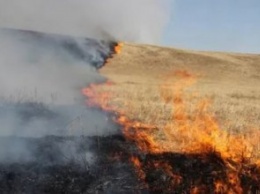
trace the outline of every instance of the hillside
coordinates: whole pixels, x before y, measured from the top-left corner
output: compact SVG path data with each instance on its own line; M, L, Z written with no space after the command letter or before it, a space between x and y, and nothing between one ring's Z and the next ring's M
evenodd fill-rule
M127 140L138 148L138 151L130 150L131 159L140 180L144 182L152 193L184 193L234 193L255 193L259 191L260 174L260 132L259 128L260 120L260 76L260 57L256 55L227 53L199 52L131 44L119 45L115 49L117 54L112 57L99 72L109 80L105 83L94 84L85 89L84 93L88 98L90 105L98 107L105 111L112 113L114 120L121 126L121 130Z
M120 54L116 55L100 70L100 73L116 84L108 87L104 90L112 91L115 96L112 103L125 107L127 114L130 118L140 120L149 123L151 119L159 124L168 119L167 111L165 111L165 106L161 103L160 96L158 89L165 81L166 74L176 71L187 71L197 76L196 82L187 92L190 96L189 102L191 107L195 99L207 98L212 100L212 110L217 117L222 122L228 122L228 128L238 130L251 126L259 126L260 122L260 55L213 52L207 52L189 51L177 49L125 43L122 48ZM174 82L175 77L171 76L172 82Z

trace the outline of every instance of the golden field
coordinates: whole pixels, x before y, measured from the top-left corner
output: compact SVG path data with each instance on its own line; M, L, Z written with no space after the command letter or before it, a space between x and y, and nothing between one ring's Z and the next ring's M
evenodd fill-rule
M120 125L122 133L127 140L135 144L140 152L145 154L141 156L132 155L130 160L134 165L140 180L146 180L147 172L147 165L153 168L162 168L171 178L170 190L183 186L182 179L184 175L176 176L175 171L176 166L181 158L177 156L176 161L172 160L175 155L187 157L188 161L183 163L191 166L184 166L184 171L194 168L193 164L199 161L203 162L198 181L191 193L207 193L204 188L211 188L216 193L251 193L255 188L259 190L260 149L260 55L211 52L187 51L183 50L125 43L122 47L116 45L115 50L116 54L108 60L105 66L99 70L102 75L107 78L108 82L89 85L81 91L88 99L88 105L101 108L101 109L115 114L114 121ZM207 177L208 170L210 170L213 182L201 182L203 176ZM144 162L143 156L155 156L155 161ZM220 168L213 169L219 164ZM207 169L208 164L211 169ZM177 175L181 173L177 170ZM248 181L244 181L245 176Z
M220 125L224 125L223 128L234 131L240 131L246 128L260 128L260 55L213 52L205 52L191 51L153 46L124 43L121 52L108 61L106 65L100 70L100 73L114 83L113 85L104 85L102 90L108 91L112 93L113 97L109 102L120 109L124 110L127 117L148 124L163 126L171 119L171 106L163 101L160 90L162 85L174 83L178 80L178 76L171 75L171 72L180 71L186 71L196 76L196 82L185 89L185 101L188 110L192 111L197 101L207 98L211 103L210 110L216 117ZM171 90L168 95L171 97Z

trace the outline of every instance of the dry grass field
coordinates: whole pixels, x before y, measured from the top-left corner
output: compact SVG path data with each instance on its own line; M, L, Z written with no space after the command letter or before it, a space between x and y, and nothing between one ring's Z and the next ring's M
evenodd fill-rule
M120 53L118 47L114 48L117 54L107 61L106 65L99 72L108 79L108 83L94 84L83 90L83 94L87 95L89 104L116 114L115 121L121 125L121 129L126 139L135 144L142 155L138 156L134 153L131 160L134 165L139 178L151 185L149 171L163 170L172 180L169 184L164 181L160 183L158 193L179 189L183 191L183 186L191 193L243 193L255 193L259 191L260 153L260 55L210 52L189 51L152 46L129 44L123 44ZM181 174L178 164L185 164ZM158 189L157 181L161 178L156 175L156 185L154 189ZM179 157L180 155L188 158L188 160ZM199 173L195 179L190 178ZM213 169L220 164L220 168ZM198 172L192 171L198 168ZM196 186L192 185L196 182Z
M124 111L129 118L149 124L160 126L164 126L171 118L171 106L163 101L161 95L161 89L162 85L176 83L179 78L170 73L177 71L186 71L196 76L196 81L189 87L185 88L185 97L186 107L192 111L199 100L207 98L211 103L210 110L216 117L219 123L226 129L234 131L239 131L253 127L260 128L260 55L211 52L206 52L190 51L152 46L125 43L120 54L116 55L100 70L101 74L116 84L102 87L104 90L112 92L113 96L111 103L115 106ZM171 96L171 90L168 95Z

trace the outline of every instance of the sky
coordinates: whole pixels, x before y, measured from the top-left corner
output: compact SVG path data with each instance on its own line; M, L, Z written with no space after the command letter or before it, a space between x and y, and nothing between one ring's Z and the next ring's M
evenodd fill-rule
M260 0L172 0L171 8L172 10L172 15L165 33L162 44L167 46L180 48L200 50L227 51L249 53L260 53Z

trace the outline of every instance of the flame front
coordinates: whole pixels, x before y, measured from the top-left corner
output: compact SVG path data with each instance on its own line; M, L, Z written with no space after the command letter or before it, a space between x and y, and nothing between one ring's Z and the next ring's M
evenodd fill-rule
M120 54L123 46L123 43L121 42L119 43L115 46L114 50L116 54Z
M115 94L103 90L104 85L109 85L113 84L109 82L91 85L81 91L87 98L87 105L101 108L105 111L112 112L117 115L114 121L122 126L122 132L128 140L134 142L139 149L148 159L142 161L137 157L132 157L131 161L135 167L141 180L146 181L151 169L161 169L169 178L165 193L170 193L184 187L188 188L190 193L245 193L255 191L259 191L260 179L260 164L259 159L256 155L258 143L259 139L250 139L250 133L246 134L231 134L221 128L214 115L210 113L209 108L211 104L209 99L200 100L192 113L188 113L184 91L195 83L199 77L187 71L176 71L171 74L167 75L164 82L159 89L162 101L166 104L171 104L171 118L163 128L160 128L154 124L148 124L137 121L129 120L126 110L120 109L111 102ZM195 167L199 164L201 165L201 175L191 175L193 178L188 178L176 168L188 167L194 163ZM115 52L119 54L121 50L122 44L118 44L115 48ZM157 138L155 131L160 131L164 138ZM207 186L204 180L206 175L211 177ZM156 188L160 186L154 186L149 188L156 192L161 192ZM180 158L188 163L178 165ZM171 82L172 76L178 81ZM196 182L192 179L196 177ZM191 179L190 183L186 182Z

